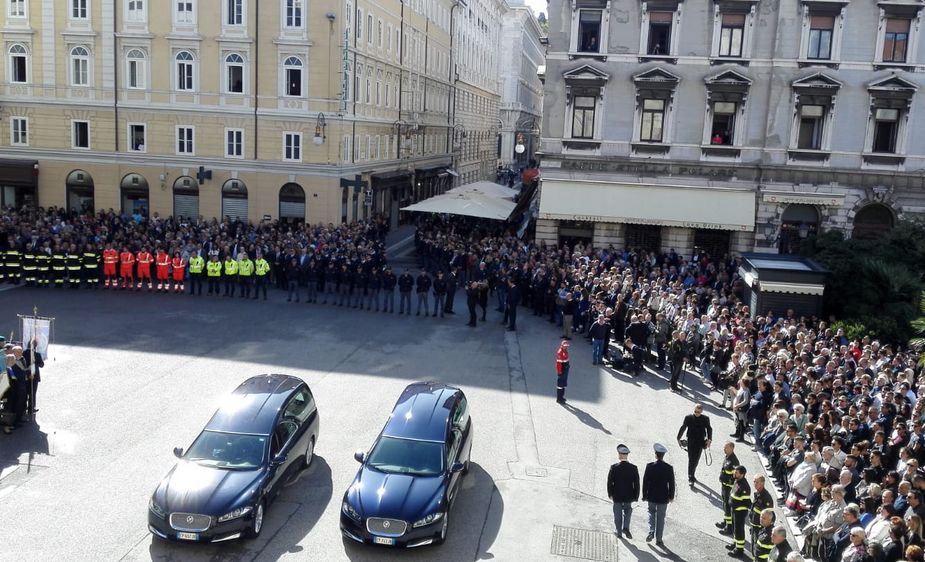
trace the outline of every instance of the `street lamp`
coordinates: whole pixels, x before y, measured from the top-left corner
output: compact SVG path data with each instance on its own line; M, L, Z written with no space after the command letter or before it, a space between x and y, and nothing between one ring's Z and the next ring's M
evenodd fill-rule
M522 133L517 133L515 149L515 153L522 154L525 152L526 148L524 144L524 138Z
M325 131L326 127L326 122L323 113L319 112L316 121L316 125L313 139L313 143L319 146L323 144L326 137Z

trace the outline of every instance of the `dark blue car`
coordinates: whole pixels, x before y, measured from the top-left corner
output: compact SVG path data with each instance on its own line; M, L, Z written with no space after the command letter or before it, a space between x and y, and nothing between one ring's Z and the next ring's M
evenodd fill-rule
M301 469L311 464L319 430L319 418L313 395L304 381L292 376L274 374L253 377L241 384L217 411L187 451L178 448L173 451L180 460L160 483L149 501L148 519L150 532L164 539L187 541L216 542L242 537L255 538L262 530L266 508L286 483Z
M463 475L468 472L473 435L473 430L466 398L461 389L434 382L417 382L406 387L395 406L388 421L368 453L357 452L355 457L362 465L349 489L344 494L340 519L342 535L357 542L402 547L413 547L441 543L446 539L451 508L461 486Z

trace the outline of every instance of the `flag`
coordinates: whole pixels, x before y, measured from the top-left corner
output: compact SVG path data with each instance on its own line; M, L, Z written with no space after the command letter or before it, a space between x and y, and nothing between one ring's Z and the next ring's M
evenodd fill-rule
M34 334L37 339L37 344L34 350L41 354L44 359L48 359L48 348L51 332L51 319L47 318L38 318L23 316L21 318L21 332L23 339L23 347L25 348L32 340Z

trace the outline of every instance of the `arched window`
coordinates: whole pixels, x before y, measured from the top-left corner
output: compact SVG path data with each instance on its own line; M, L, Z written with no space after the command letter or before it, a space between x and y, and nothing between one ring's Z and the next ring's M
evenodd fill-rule
M245 183L238 179L229 179L222 185L222 219L228 218L233 221L238 220L245 222L248 220L248 195Z
M287 183L280 188L279 199L279 220L285 222L296 222L301 223L305 221L306 201L305 193L303 189L299 184L293 183Z
M299 57L291 56L284 60L285 90L285 95L298 97L302 96L302 89L303 65L302 61Z
M149 186L147 181L142 175L135 173L130 173L123 178L120 184L120 189L123 214L133 215L138 214L145 217L148 216L150 207L149 202Z
M791 204L784 211L781 218L781 225L779 243L779 251L783 254L792 254L798 252L801 241L811 235L815 235L818 231L819 215L817 208L813 205L799 204Z
M137 89L144 89L146 86L146 56L143 50L137 49L132 49L126 55L127 66L126 69L126 84L128 88Z
M77 46L72 49L70 53L71 61L71 86L87 86L89 83L89 53L85 47Z
M181 51L176 55L177 75L176 89L182 91L194 91L194 57L189 51Z
M226 56L225 60L226 72L226 93L244 93L244 61L243 56L233 53Z
M199 217L199 187L197 182L194 178L187 176L181 176L175 180L173 188L174 204L174 217L194 221Z
M68 212L83 214L93 214L94 210L94 182L92 176L88 173L82 170L74 170L66 177L66 199Z
M895 217L893 211L888 207L882 204L874 203L866 206L859 210L855 216L853 223L852 239L875 239L881 237L890 231L894 227Z
M15 44L10 47L9 52L10 81L14 83L28 83L28 75L27 71L28 65L28 54L24 46L20 44Z

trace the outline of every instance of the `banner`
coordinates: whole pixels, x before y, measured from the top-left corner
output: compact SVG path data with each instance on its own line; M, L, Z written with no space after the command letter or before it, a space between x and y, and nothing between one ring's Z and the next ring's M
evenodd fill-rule
M38 340L35 349L46 361L48 358L48 347L51 335L51 325L52 319L39 317L20 316L21 322L21 331L24 350L34 337Z

